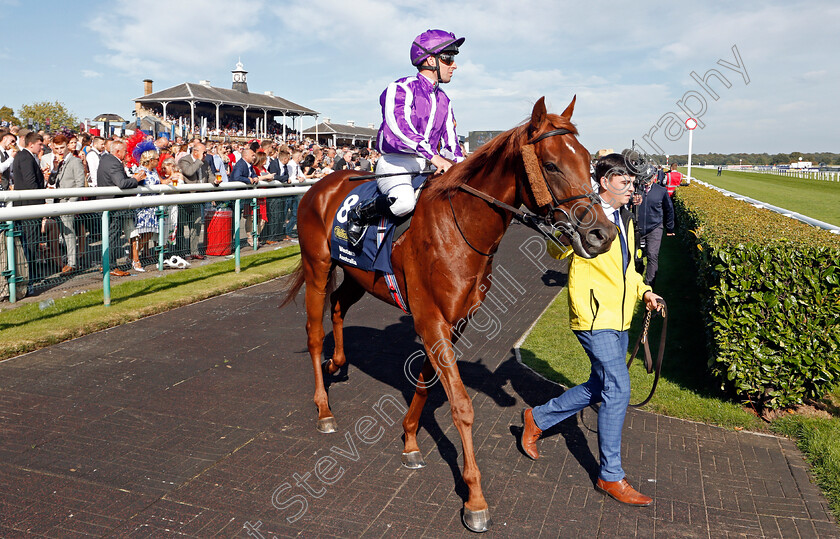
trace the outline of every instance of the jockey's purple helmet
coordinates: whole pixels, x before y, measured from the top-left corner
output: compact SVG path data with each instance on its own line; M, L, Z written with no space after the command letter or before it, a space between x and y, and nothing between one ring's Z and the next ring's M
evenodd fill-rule
M410 56L412 64L416 66L420 65L427 57L441 53L445 51L457 54L459 46L463 44L465 37L457 38L453 33L438 29L431 29L422 33L415 38L410 49Z

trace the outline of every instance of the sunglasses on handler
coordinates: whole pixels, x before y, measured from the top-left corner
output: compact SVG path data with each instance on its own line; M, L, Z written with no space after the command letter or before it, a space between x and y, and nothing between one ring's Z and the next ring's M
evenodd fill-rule
M447 53L442 53L438 55L440 62L448 66L451 66L455 61L455 54Z

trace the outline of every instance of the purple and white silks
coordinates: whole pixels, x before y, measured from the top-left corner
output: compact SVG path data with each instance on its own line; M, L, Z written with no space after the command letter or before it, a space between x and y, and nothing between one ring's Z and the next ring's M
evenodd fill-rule
M449 98L442 89L438 88L427 77L419 74L402 78L390 84L380 96L383 118L377 139L377 150L383 154L399 153L416 155L430 160L435 154L460 163L464 158L455 128L455 120Z

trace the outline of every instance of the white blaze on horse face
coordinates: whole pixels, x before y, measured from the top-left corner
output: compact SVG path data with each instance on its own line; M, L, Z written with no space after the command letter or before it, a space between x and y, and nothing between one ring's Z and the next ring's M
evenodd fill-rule
M572 154L574 154L576 153L575 149L568 141L564 141L564 142L566 146Z

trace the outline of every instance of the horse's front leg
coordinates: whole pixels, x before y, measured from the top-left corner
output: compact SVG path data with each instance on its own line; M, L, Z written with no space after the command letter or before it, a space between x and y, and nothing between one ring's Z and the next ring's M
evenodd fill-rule
M481 477L475 457L472 436L472 427L474 420L474 411L471 399L467 393L459 372L451 339L451 326L441 318L435 320L418 323L418 332L422 336L428 357L439 376L450 403L453 421L461 437L464 463L463 478L468 488L468 499L464 505L463 523L470 530L476 532L488 531L490 524L489 509L481 488Z

